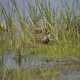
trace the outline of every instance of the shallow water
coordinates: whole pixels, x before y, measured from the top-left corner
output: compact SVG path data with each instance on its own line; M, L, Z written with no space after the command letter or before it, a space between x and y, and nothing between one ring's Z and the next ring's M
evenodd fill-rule
M80 80L80 71L74 71L74 70L71 72L67 72L66 74L62 72L61 72L59 76L59 80Z
M41 57L30 55L31 56L26 56L22 58L22 60L21 67L24 68L35 69L42 68L46 68L46 67L50 69L50 68L54 68L57 64L59 71L59 75L58 76L59 80L80 80L80 69L75 69L77 68L73 69L69 68L67 70L64 66L64 65L69 64L80 64L80 63L76 63L76 61L74 61L74 62L68 59L69 60L64 59L60 60L55 59L57 60L52 59L50 60L45 57ZM3 62L3 66L6 68L11 69L16 69L17 65L16 59L14 55L7 53L8 54L4 54L3 57L0 57L0 61L2 58Z
M66 58L60 59L56 59L45 57L41 57L33 55L25 55L21 57L21 66L24 67L39 67L43 66L43 65L48 67L52 67L56 65L61 65L72 64L76 64L74 65L79 64L80 64L80 61L78 59L74 60L76 59ZM6 67L9 68L16 68L17 64L18 64L17 59L17 58L19 58L14 55L10 53L6 52L4 55L0 56L0 63L2 60L2 64Z

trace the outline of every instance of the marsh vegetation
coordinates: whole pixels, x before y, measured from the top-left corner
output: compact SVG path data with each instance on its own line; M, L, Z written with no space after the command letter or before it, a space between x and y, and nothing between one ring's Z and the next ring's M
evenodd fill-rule
M80 1L78 0L76 0L76 9L73 9L70 4L75 2L74 1L70 3L69 1L65 0L56 0L57 6L58 7L54 8L52 6L52 2L49 0L24 0L25 2L25 11L23 15L20 9L16 3L16 0L8 0L8 4L7 6L2 4L0 0L0 53L1 57L6 51L9 51L16 56L17 56L17 60L18 66L16 70L7 70L6 68L2 67L0 67L0 76L1 80L27 80L25 79L31 80L35 80L33 79L40 80L57 80L53 75L57 77L56 75L59 75L59 72L57 67L51 68L49 70L45 68L44 69L40 68L41 69L37 69L36 68L35 73L33 69L32 70L28 69L25 70L20 68L21 64L21 60L24 55L30 56L30 55L42 57L43 56L47 57L49 59L53 58L54 59L61 59L70 58L70 57L74 59L79 60L80 56L80 5ZM78 67L80 66L78 63L77 65L73 64L72 67L73 69L75 65L75 69L78 65ZM2 58L0 61L0 64L2 64L1 60L3 60ZM68 65L68 67L70 66L72 65ZM72 6L74 5L73 3Z

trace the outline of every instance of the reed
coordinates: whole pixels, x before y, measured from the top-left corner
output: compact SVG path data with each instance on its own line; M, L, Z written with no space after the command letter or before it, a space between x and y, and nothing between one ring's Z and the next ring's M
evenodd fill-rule
M9 49L10 50L14 53L18 55L18 68L16 71L9 71L6 69L3 70L5 71L1 71L0 69L0 73L2 76L1 80L5 80L5 78L8 80L27 80L25 79L31 80L35 80L31 77L36 77L34 76L38 74L36 73L40 74L40 76L38 75L39 79L37 80L45 80L47 79L46 75L49 75L49 78L51 74L53 74L53 73L56 75L57 73L52 72L50 70L45 72L44 70L39 70L38 69L39 73L37 71L34 73L28 70L24 71L24 70L19 69L20 68L20 64L21 56L25 54L31 55L31 54L39 56L44 56L56 58L63 58L71 56L74 57L80 58L80 21L80 5L79 7L80 1L78 0L77 0L77 4L76 15L74 15L72 14L72 10L70 6L67 1L62 2L65 4L64 10L60 8L61 4L59 3L60 7L59 5L56 9L57 10L53 10L51 5L51 1L49 0L47 0L45 3L45 0L34 0L34 4L33 5L33 0L25 0L25 5L26 3L25 10L27 11L26 15L28 15L28 19L26 21L26 16L25 16L21 13L19 8L18 7L16 3L16 0L9 0L8 7L11 10L6 10L6 6L0 3L0 55L5 52L5 51ZM37 40L38 38L43 37L43 33L46 32L48 37L49 37L49 42L46 44L44 44ZM37 28L41 30L41 33L34 33L34 32ZM56 0L57 2L59 1L57 0ZM60 0L61 3L62 0ZM16 19L13 18L16 17Z

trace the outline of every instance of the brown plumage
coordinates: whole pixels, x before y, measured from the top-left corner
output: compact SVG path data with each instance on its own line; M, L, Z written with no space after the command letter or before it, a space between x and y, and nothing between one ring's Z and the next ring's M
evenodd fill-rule
M47 35L44 35L41 39L41 43L47 44L49 41L49 39Z
M35 37L36 42L38 42L39 44L39 42L44 44L48 44L49 40L48 34L46 28L45 30L39 29L41 28L38 28L34 29L33 33Z

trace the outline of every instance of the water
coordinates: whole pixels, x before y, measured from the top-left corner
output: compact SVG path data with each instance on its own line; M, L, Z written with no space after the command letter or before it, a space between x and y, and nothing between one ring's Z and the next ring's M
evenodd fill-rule
M31 56L28 56L24 55L21 59L21 67L26 68L28 67L31 68L29 67L33 68L40 67L42 65L46 65L47 63L46 64L46 59L35 56L29 55ZM18 65L17 58L16 56L10 53L5 53L3 56L3 62L4 66L10 69L15 69L17 66Z
M68 72L65 74L62 72L60 73L59 80L80 80L80 71L76 71L72 70L74 71Z
M17 64L14 58L15 56L11 54L7 53L3 55L3 66L5 66L7 68L11 69L16 68Z
M21 67L31 69L46 68L46 67L50 69L50 68L54 68L56 64L59 68L59 75L58 76L59 80L80 80L80 68L79 70L75 68L76 69L73 69L69 68L67 69L63 66L66 64L72 64L73 62L72 61L68 59L68 60L63 59L58 61L58 60L51 59L51 60L45 57L41 57L30 55L31 56L26 56L22 57L22 60ZM17 63L15 55L12 54L7 52L7 53L4 54L3 57L1 55L0 60L0 62L2 58L3 61L3 65L5 68L12 69L16 69L17 65Z
M63 58L59 59L55 59L42 56L44 57L41 57L33 55L25 55L21 57L21 67L25 68L30 67L28 68L33 67L31 68L36 67L38 67L36 68L44 66L48 67L52 67L56 65L61 65L72 64L76 64L74 65L79 64L80 64L80 61L77 59L71 58L67 58L63 59L65 58L61 59ZM0 57L0 61L4 61L2 62L4 66L10 69L11 68L16 68L16 67L18 64L18 56L16 57L17 56L12 53L7 51L1 56Z

